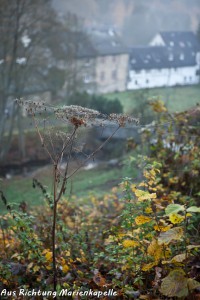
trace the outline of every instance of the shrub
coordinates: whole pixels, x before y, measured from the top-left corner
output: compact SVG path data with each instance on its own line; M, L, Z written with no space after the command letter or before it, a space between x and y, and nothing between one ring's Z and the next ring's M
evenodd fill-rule
M85 92L86 93L78 93L74 94L68 98L68 102L67 100L68 105L79 105L90 108L95 109L99 111L102 111L100 112L106 114L115 113L121 113L123 112L123 108L119 100L117 99L112 100L108 100L106 97L99 95L90 95Z

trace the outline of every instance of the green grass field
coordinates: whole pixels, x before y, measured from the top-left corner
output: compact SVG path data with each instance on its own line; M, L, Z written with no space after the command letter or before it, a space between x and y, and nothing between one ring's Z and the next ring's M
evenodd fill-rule
M70 191L74 195L81 197L84 197L91 193L94 193L99 195L104 194L110 190L114 186L118 185L122 181L123 177L128 176L135 176L137 172L132 170L126 165L119 168L115 167L109 168L104 164L104 165L98 167L91 170L81 170L74 176L72 181L68 185L68 195ZM51 166L39 169L36 174L34 174L28 177L14 177L11 179L5 179L0 182L1 189L4 193L9 203L15 203L17 208L21 201L25 201L29 207L31 207L44 204L44 200L41 191L37 188L33 188L32 183L33 177L37 178L47 189L48 193L52 193L53 189L51 174ZM0 200L0 213L5 212L5 208L2 202Z
M200 104L200 84L195 86L174 87L166 88L158 88L142 90L129 91L118 93L112 93L105 95L110 99L118 98L123 106L125 114L126 113L134 110L141 101L146 102L150 100L155 97L158 97L165 102L170 112L180 112L195 106L197 103Z

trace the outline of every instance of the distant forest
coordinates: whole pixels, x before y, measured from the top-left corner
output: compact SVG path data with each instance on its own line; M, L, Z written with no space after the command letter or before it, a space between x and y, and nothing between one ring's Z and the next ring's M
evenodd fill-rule
M147 44L149 41L156 32L164 30L191 30L196 31L200 20L200 0L170 0L166 1L160 0L81 0L52 0L54 6L59 13L66 13L69 11L78 15L86 27L100 27L104 25L109 26L114 26L122 34L127 45L140 44Z

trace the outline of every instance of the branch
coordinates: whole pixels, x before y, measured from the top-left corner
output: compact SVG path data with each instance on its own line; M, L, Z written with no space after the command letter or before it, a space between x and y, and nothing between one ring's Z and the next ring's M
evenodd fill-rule
M120 124L116 129L102 144L93 152L89 155L87 159L85 159L85 161L74 171L65 179L67 180L73 176L79 169L85 165L85 163L93 157L94 157L94 155L104 147L104 146L114 135L121 127Z

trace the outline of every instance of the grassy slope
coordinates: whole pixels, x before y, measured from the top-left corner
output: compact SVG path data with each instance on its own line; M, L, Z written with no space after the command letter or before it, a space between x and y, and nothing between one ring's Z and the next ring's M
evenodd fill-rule
M176 87L166 88L158 88L146 90L142 90L128 91L120 93L112 93L107 95L108 99L118 98L121 102L124 107L124 112L129 112L135 108L140 100L142 96L147 101L154 97L158 97L162 99L166 103L168 107L171 112L178 112L183 111L194 106L198 103L200 104L200 85L195 86Z
M101 166L91 170L81 170L77 175L73 177L73 181L69 183L69 187L68 190L72 190L72 194L79 196L85 196L89 193L95 193L102 194L106 192L111 188L115 186L121 182L123 177L130 175L134 176L129 168L125 166L121 168L114 167L110 168L105 166ZM0 183L1 187L5 194L7 198L8 202L18 204L23 201L27 202L29 206L39 205L43 205L43 198L41 193L39 189L32 187L32 179L34 176L27 177L23 177L15 178L8 180L4 180ZM51 169L49 167L38 171L35 177L44 185L48 187L47 189L51 194L52 190ZM5 208L0 200L0 212L4 212Z

